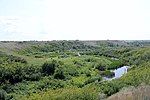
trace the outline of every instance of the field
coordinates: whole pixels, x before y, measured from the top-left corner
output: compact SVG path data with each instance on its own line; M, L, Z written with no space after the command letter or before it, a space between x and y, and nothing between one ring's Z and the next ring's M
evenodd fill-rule
M132 100L139 97L141 99L148 98L149 95L142 91L149 91L150 79L150 41L118 41L114 40L98 41L82 41L77 40L73 41L19 41L21 42L13 41L1 41L0 44L0 100L98 100L102 99L115 100L120 96L124 98L124 100L128 100L129 97ZM130 66L129 71L120 78L109 81L105 81L102 77L113 77L114 73L111 71L123 66ZM132 87L132 90L129 88ZM143 94L142 96L141 91Z

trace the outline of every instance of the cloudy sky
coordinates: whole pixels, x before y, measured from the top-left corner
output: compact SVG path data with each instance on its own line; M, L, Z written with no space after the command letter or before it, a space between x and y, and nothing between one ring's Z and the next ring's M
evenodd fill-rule
M108 39L112 40L116 39L123 40L150 40L150 0L0 0L0 40L77 40L75 39L84 40L104 40Z

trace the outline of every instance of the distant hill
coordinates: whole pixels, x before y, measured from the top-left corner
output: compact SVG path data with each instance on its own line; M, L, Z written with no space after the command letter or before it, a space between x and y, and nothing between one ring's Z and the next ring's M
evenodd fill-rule
M74 49L85 49L85 48L89 49L93 47L135 47L150 46L150 40L142 40L138 41L134 40L134 41L129 40L131 41L123 40L125 41L121 40L97 40L93 41L95 40L83 41L75 40L71 40L65 41L67 40L63 40L61 41L0 41L0 48L3 48L11 50L18 50L31 47L32 46L37 46L41 47L44 46L48 46L48 45L52 47L59 47L67 50Z

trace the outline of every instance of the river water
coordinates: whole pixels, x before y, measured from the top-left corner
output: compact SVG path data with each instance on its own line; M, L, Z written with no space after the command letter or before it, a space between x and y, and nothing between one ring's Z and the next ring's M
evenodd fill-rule
M119 78L123 75L127 73L129 66L124 66L119 68L118 68L112 71L113 72L115 73L115 76L111 78L103 77L105 81L106 80L110 80Z

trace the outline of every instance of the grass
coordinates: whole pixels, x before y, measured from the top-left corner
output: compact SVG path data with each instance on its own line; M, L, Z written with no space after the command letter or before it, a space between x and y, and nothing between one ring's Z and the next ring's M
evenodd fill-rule
M107 100L149 100L150 98L150 86L146 85L140 85L142 86L134 87L133 86L131 87L125 88L119 92L108 98Z

